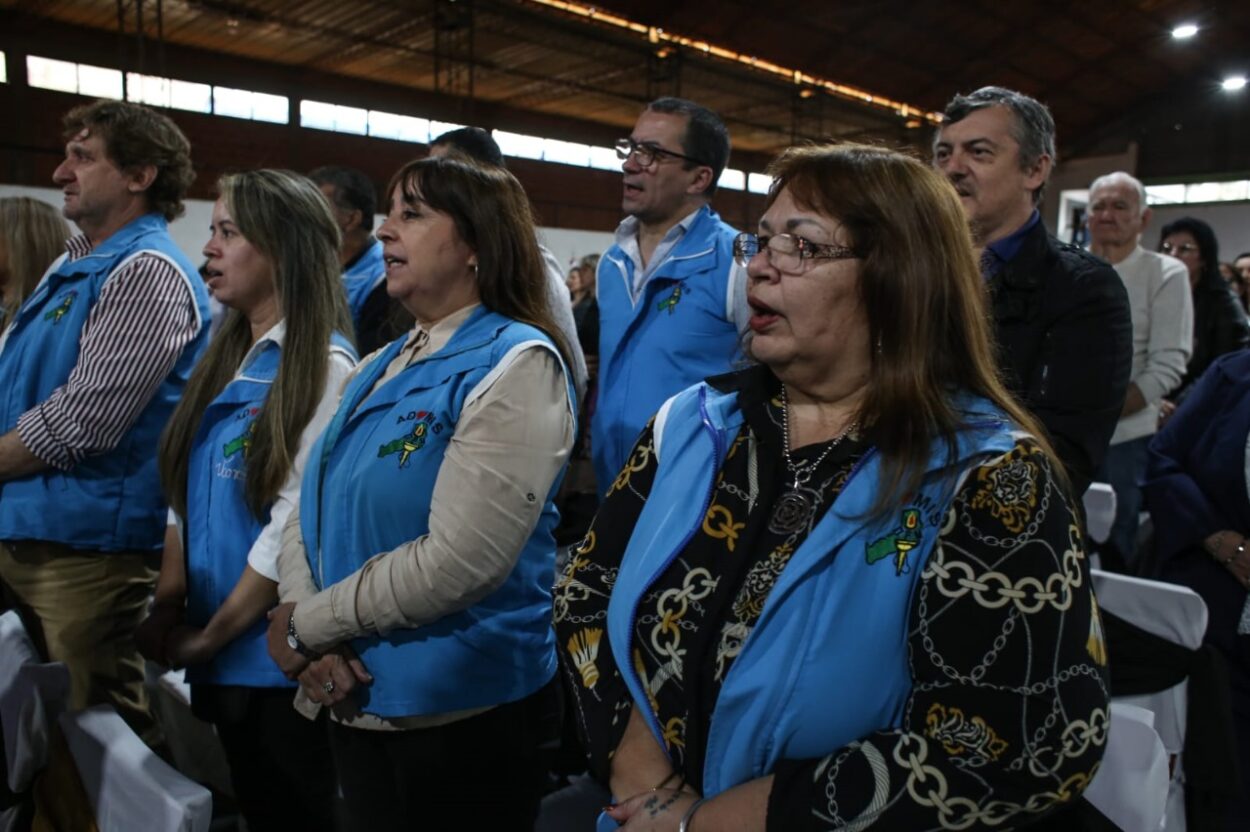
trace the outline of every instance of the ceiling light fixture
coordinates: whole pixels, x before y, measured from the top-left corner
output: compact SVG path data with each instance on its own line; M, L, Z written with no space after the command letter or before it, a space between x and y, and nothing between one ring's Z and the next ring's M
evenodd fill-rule
M1237 91L1243 89L1247 84L1247 78L1240 75L1238 76L1231 76L1225 79L1222 83L1222 88L1226 91Z
M664 43L713 58L736 63L758 71L789 79L795 84L813 88L831 95L860 102L879 109L887 110L904 119L920 118L934 125L942 123L944 116L941 112L926 111L916 105L887 98L853 87L718 46L711 43L664 31L574 0L529 0L534 4L557 10L589 20L621 29L646 37L650 44Z
M1182 24L1173 29L1171 34L1174 39L1180 40L1189 39L1196 35L1199 30L1198 26L1194 24Z

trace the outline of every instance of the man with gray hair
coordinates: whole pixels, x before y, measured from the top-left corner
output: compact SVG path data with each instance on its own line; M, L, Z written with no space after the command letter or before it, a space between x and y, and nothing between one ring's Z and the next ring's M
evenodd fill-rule
M967 95L956 95L947 107L934 144L934 164L953 183L967 214L991 298L1000 369L1009 390L1040 420L1063 463L1077 497L1084 492L1105 453L1123 405L1130 372L1132 336L1128 297L1115 271L1090 254L1049 236L1037 210L1056 157L1054 122L1045 106L1026 95L998 87L985 87Z
M1151 217L1143 184L1125 172L1114 172L1098 178L1090 185L1088 223L1091 251L1111 264L1123 282L1130 300L1133 335L1131 380L1108 452L1096 478L1112 485L1117 495L1117 512L1108 542L1112 551L1104 551L1103 566L1135 571L1136 537L1141 500L1138 482L1144 476L1148 445L1157 428L1160 403L1165 395L1180 385L1192 349L1193 312L1186 265L1174 258L1143 249L1139 240Z

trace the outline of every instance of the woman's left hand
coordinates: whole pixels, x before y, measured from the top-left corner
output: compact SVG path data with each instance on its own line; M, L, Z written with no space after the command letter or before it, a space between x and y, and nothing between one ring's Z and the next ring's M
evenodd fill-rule
M299 676L299 682L310 700L321 705L333 706L345 700L359 684L370 684L373 679L352 649L344 644L327 651L322 657L311 662Z
M660 789L639 794L605 810L607 814L621 824L621 828L630 832L676 832L685 813L694 802L699 799L699 795L691 790Z
M206 663L217 653L216 647L209 640L204 629L182 625L176 627L169 632L165 644L165 655L172 668Z

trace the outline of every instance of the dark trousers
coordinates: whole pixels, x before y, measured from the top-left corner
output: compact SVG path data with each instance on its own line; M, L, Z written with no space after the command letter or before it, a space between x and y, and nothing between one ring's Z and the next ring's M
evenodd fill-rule
M1110 446L1095 479L1110 484L1115 490L1117 501L1116 515L1106 544L1100 549L1103 569L1130 574L1138 574L1137 538L1142 501L1140 485L1145 473L1149 444L1154 436L1145 436Z
M544 737L545 718L553 705L554 687L550 686L520 701L498 706L482 714L442 726L404 731L363 730L331 723L330 736L344 798L348 829L354 832L390 832L394 830L480 830L529 832L533 828L545 781L545 772L539 746Z
M237 804L250 832L267 832L271 830L334 830L336 781L325 716L312 722L293 710L294 688L249 688L213 685L194 685L192 692L195 715L213 723L221 740L230 769Z

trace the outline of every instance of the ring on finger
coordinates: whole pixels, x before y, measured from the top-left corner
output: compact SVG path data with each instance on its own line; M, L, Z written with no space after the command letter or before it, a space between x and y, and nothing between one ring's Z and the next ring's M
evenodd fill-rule
M329 680L322 684L323 691L328 695L334 693L336 687L333 680Z

